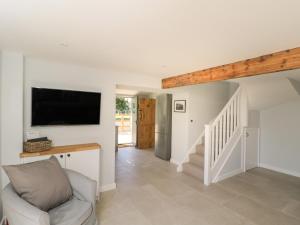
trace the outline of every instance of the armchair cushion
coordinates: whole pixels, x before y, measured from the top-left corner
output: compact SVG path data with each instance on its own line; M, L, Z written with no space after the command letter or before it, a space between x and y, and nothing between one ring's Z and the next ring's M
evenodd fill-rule
M31 204L35 206L44 211L54 208L69 200L72 196L72 188L68 178L65 172L61 167L56 157L53 156L49 159L20 165L4 166L3 167L9 178L13 187L19 196Z
M82 225L91 215L93 210L92 205L91 203L86 201L80 200L78 198L74 197L72 199L65 203L49 211L50 221L51 221L51 225Z

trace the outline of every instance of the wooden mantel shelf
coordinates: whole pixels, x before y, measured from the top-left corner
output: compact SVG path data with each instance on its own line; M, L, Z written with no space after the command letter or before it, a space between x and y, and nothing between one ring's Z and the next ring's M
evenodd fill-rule
M52 147L52 148L46 151L39 152L33 153L24 152L20 153L20 158L31 157L33 157L47 155L59 154L71 152L83 151L97 149L101 150L101 145L97 143L90 143L86 144L71 145Z

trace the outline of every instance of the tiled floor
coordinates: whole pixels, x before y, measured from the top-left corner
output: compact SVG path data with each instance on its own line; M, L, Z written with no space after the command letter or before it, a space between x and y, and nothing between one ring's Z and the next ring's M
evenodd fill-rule
M97 214L101 225L239 225L300 225L300 179L260 168L250 170L246 173L206 187L195 179L175 171L175 167L169 163L154 157L153 152L137 150L130 148L126 148L119 151L116 158L117 190L108 192L102 194L101 200L98 204Z

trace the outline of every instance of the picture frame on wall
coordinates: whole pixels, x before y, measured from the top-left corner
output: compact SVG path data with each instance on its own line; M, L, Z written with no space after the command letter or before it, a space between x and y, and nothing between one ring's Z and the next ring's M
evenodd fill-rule
M174 112L185 113L186 111L186 100L174 100Z

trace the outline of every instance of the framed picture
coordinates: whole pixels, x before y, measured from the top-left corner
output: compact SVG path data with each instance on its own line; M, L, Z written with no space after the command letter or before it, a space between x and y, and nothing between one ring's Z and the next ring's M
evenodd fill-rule
M186 111L186 100L174 100L174 112L176 112L185 113Z

